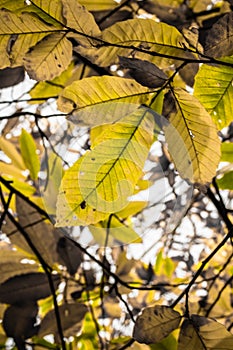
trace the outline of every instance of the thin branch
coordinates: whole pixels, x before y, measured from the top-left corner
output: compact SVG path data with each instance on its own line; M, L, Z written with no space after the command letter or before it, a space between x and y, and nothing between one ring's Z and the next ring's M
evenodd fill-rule
M170 306L174 308L185 295L189 292L191 288L195 283L197 279L201 274L205 267L219 251L232 236L233 228L232 226L228 233L224 238L217 246L207 257L205 260L203 260L200 267L196 272L186 288L184 290L176 299Z

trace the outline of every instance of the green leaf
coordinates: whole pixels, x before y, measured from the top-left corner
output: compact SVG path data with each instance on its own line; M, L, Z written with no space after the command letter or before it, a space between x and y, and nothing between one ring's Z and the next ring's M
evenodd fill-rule
M1 52L8 52L9 58L12 66L18 66L23 64L23 58L28 50L32 47L39 41L52 32L61 29L61 26L56 27L49 25L42 21L35 14L24 13L19 16L9 11L2 9L0 12L0 18L1 26L0 30L1 38L5 38L0 41L0 45ZM7 46L10 41L11 43L10 47Z
M142 170L151 145L153 141L153 133L154 121L153 116L146 108L142 107L129 116L122 119L121 122L109 126L100 136L93 149L81 158L69 169L68 169L63 177L57 204L57 226L82 225L93 224L106 218L109 213L118 211L124 208L127 204L129 196L133 194L136 183L142 175Z
M233 98L233 68L231 67L218 65L218 66L203 64L200 68L195 78L194 90L194 94L199 100L205 108L211 115L219 129L221 129L229 125L232 120L233 110L232 104ZM228 62L233 64L233 59L227 58Z
M129 56L130 53L134 52L134 57L151 61L156 64L161 68L167 67L176 61L176 58L192 58L194 57L193 53L188 50L189 46L180 32L174 27L161 22L159 23L155 22L154 20L137 18L116 23L102 32L103 45L99 44L97 49L95 48L88 49L83 47L77 48L78 51L96 64L102 66L108 66L115 63L118 63L118 56ZM143 50L165 55L172 57L170 58L165 58L143 52L134 51L134 48L139 48Z
M178 342L178 350L197 350L204 350L208 349L213 350L220 350L218 349L230 350L232 349L233 339L233 335L229 332L226 329L223 325L212 319L197 315L192 315L190 320L184 320L183 324L182 324Z
M105 76L95 77L85 78L79 81L74 82L63 90L57 101L58 107L62 112L69 113L73 111L72 116L68 118L75 124L94 126L115 122L135 110L140 104L145 103L149 98L150 90L147 88L140 85L132 79L127 79L119 77Z
M169 120L170 124L165 129L165 135L169 152L180 175L184 178L194 183L205 184L211 181L216 173L216 169L219 163L220 157L220 141L218 137L216 127L208 113L196 98L184 90L178 88L174 90L174 95L177 105L177 113L173 113Z
M233 171L230 171L226 173L220 178L216 178L218 179L216 180L218 185L220 189L224 189L233 190Z
M153 307L148 307L144 309L137 319L134 327L133 334L133 338L140 343L150 344L159 342L165 338L174 330L178 327L181 319L181 315L176 311L169 307L160 305L157 305Z
M84 45L92 46L95 41L91 37L96 37L100 36L101 32L93 16L85 7L81 5L75 0L62 0L63 8L63 14L65 18L67 27L73 30L70 34L70 36L75 38Z
M223 142L221 145L221 161L226 162L228 162L233 163L233 143L231 142Z
M44 38L27 53L24 58L24 64L27 71L29 75L32 79L39 80L50 80L59 75L67 68L71 61L72 57L72 45L70 41L66 38L64 33L60 32L49 35Z
M169 336L160 342L156 344L150 345L150 349L153 350L176 350L177 348L177 341L174 335L170 334ZM188 350L188 348L186 349Z
M30 176L32 180L36 180L38 176L38 173L40 169L40 162L39 157L36 151L37 149L35 142L31 134L30 134L24 129L23 128L21 133L20 140L20 148L22 157L27 168L30 172Z

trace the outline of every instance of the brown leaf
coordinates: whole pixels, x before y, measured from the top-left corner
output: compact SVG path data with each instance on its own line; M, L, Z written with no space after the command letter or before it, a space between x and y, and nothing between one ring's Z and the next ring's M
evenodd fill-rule
M24 349L24 340L31 337L36 334L38 330L38 326L35 326L37 313L38 313L38 307L37 303L33 302L29 302L29 303L17 305L12 305L7 308L4 314L3 321L3 327L8 337L12 337L17 345L18 349Z
M146 307L138 317L135 324L133 332L133 338L140 343L150 344L159 342L169 335L172 331L178 328L181 318L180 314L176 311L169 307L160 305L156 305L155 307Z
M81 322L85 315L88 310L85 304L72 303L70 304L64 304L59 307L59 312L61 320L62 328L65 336L69 336L69 330L75 326L76 328L76 332L80 331L81 326ZM57 330L57 325L56 318L54 310L50 310L46 315L42 321L39 332L39 336L41 337L48 334L55 334L56 336ZM71 331L70 335L74 335Z
M8 67L4 69L1 69L0 72L0 89L10 87L16 85L24 80L25 70L24 72L24 67L16 67L12 68Z
M129 74L139 83L144 86L151 88L156 88L161 86L166 82L168 78L166 74L159 68L154 64L148 61L138 59L134 58L129 58L121 56L119 56L119 61L122 68L126 68L129 69Z
M37 300L45 298L51 295L51 291L46 274L42 273L27 273L29 274L24 274L13 277L9 279L0 285L0 302L10 304L19 304ZM55 290L60 282L60 277L57 275L52 275L52 277Z
M231 56L233 53L233 12L228 12L216 22L208 32L206 38L205 37L204 53L209 56L216 58L227 56Z
M83 255L81 250L69 239L65 237L61 237L57 243L57 251L60 257L67 269L70 274L70 275L74 275L83 260Z

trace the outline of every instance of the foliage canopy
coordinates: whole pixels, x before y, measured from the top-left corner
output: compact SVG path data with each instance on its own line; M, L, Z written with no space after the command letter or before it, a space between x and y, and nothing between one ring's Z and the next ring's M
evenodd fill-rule
M233 127L233 5L232 1L157 0L96 1L92 0L18 1L0 0L0 69L1 107L0 167L1 232L0 251L0 348L19 349L121 349L233 350L232 288L233 284L232 253Z

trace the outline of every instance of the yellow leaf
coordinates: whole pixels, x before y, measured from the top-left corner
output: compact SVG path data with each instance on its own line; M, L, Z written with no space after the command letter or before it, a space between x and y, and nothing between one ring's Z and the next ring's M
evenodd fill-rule
M34 14L24 13L19 16L9 11L2 9L0 12L0 23L1 21L0 33L2 38L8 38L0 41L1 45L0 47L3 52L7 51L8 52L12 67L13 65L17 66L22 65L24 55L25 55L29 48L35 45L41 39L55 30L61 29L61 26L56 27L49 25L42 21ZM10 40L14 40L13 41L9 48L6 42L10 43ZM7 62L4 59L3 62Z
M0 148L10 159L13 165L19 169L24 170L26 169L25 165L21 156L14 145L9 141L4 138L5 137L0 137Z
M185 320L182 325L179 338L178 345L178 350L187 350L185 349L194 350L204 350L208 349L213 350L220 350L218 349L230 350L232 349L233 341L233 335L220 323L212 319L197 315L192 315L190 320Z
M146 103L151 92L148 88L144 87L132 79L127 79L119 77L105 76L96 76L87 78L74 82L63 90L57 102L59 108L62 112L69 113L73 111L72 116L68 118L75 124L88 125L92 126L110 123L114 122L132 112L142 103Z
M174 94L177 104L177 113L172 114L169 120L170 124L165 127L165 136L168 144L168 148L179 174L184 178L194 183L205 184L211 181L216 173L216 169L219 163L220 157L220 141L218 137L216 127L208 113L196 98L187 92L181 89L175 89Z
M83 5L90 11L102 11L110 9L112 9L117 6L117 4L115 0L79 0L79 3Z
M72 57L72 45L70 41L66 38L64 33L60 32L61 33L55 33L47 36L29 51L25 56L24 61L25 67L29 75L32 79L39 80L50 80L59 75L67 68L71 61Z
M145 19L137 18L119 22L104 30L101 38L104 42L101 46L100 42L98 49L94 48L89 49L82 47L77 48L78 51L96 64L102 66L108 66L118 62L118 56L127 56L132 52L134 47L141 48L139 49L169 56L172 58L165 58L143 52L134 51L134 57L152 61L161 68L167 67L173 63L177 57L186 59L194 57L193 53L188 49L189 46L180 32L174 27L162 22L158 23L151 19Z
M155 307L146 307L138 317L135 324L133 332L133 338L140 343L150 344L159 342L170 334L174 330L178 327L181 319L181 315L176 311L169 307L160 305L156 305Z
M107 228L108 226L109 220L107 219L98 223L94 225L89 225L89 229L95 239L95 241L104 246L106 242L106 237L107 231L108 229L108 245L112 245L114 244L114 240L125 244L134 243L142 243L142 239L140 237L134 230L134 229L129 226L125 223L121 223L121 221L115 217L113 216L111 220L109 229Z
M70 34L71 37L75 37L80 42L84 45L92 46L94 40L89 36L96 37L100 36L101 32L93 16L85 7L81 5L75 0L62 0L63 6L63 14L66 20L66 27L74 29Z
M108 214L122 210L128 204L128 197L133 194L136 183L141 176L143 167L153 140L153 134L154 120L153 116L148 109L141 107L134 113L129 116L122 119L121 122L111 125L101 134L101 138L92 150L88 152L81 158L67 171L63 177L57 204L57 226L78 225L84 225L93 224L106 218Z

